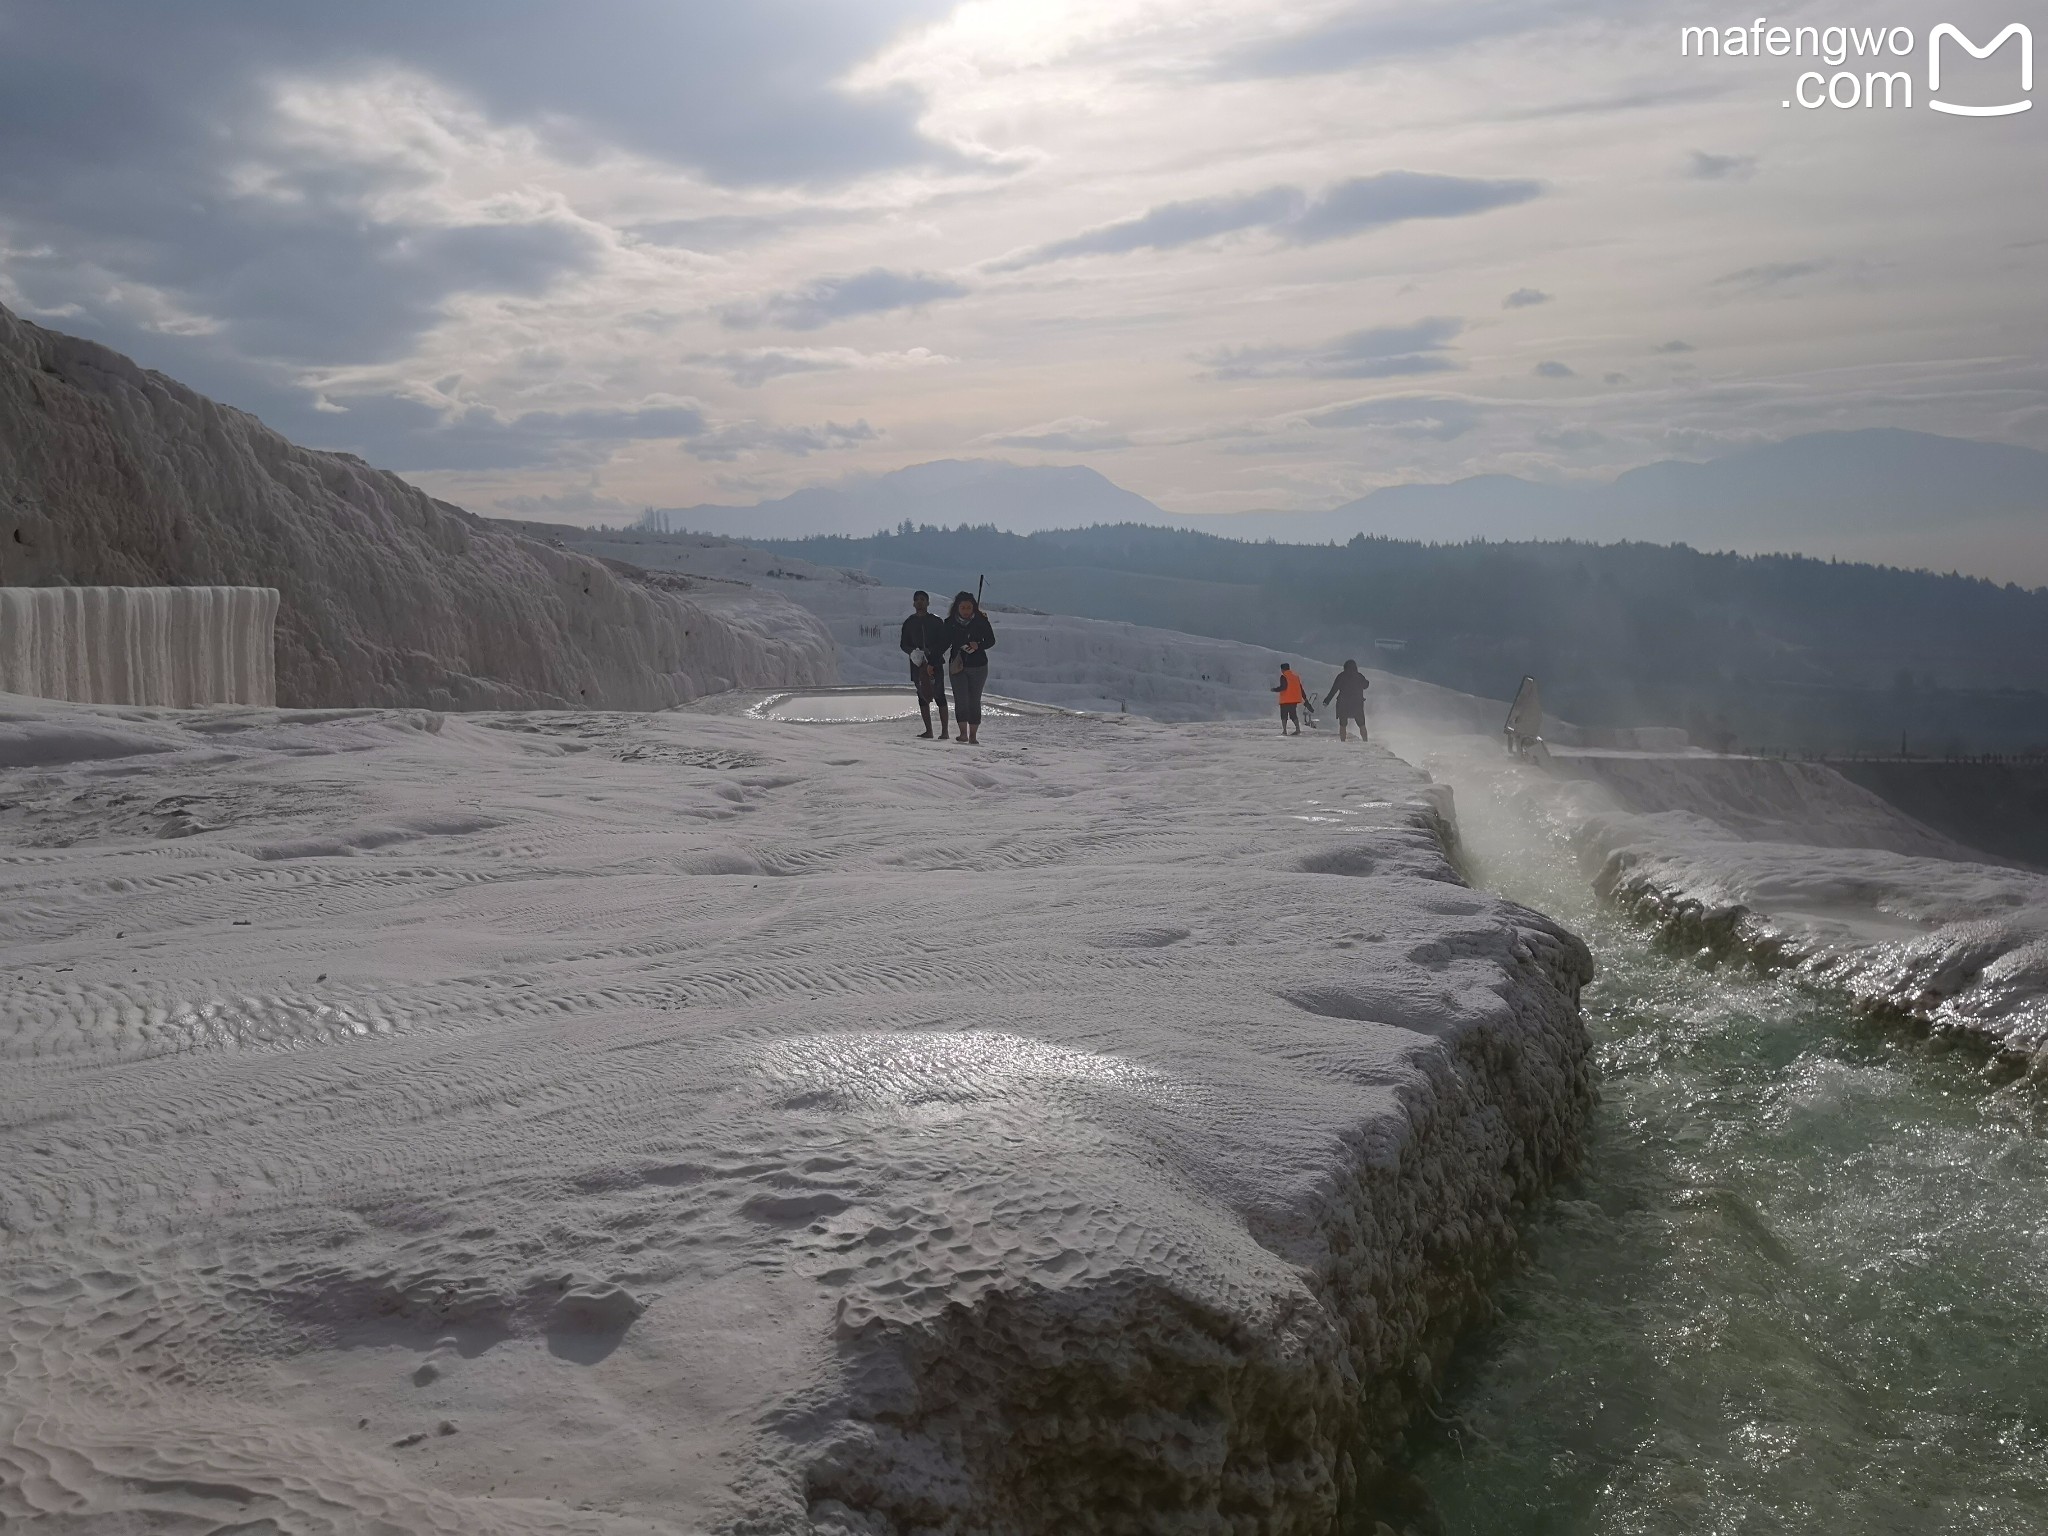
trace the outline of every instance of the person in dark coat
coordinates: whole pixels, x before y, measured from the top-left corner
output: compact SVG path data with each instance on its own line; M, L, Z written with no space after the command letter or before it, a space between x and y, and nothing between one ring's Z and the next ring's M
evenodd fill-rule
M951 659L948 664L954 695L954 715L960 729L956 742L978 745L978 728L981 721L981 702L988 666L986 652L996 644L993 629L974 594L963 590L957 595L946 622Z
M942 739L949 735L946 677L943 670L949 639L944 618L928 612L929 594L921 590L913 594L914 611L901 626L900 647L908 659L911 679L915 687L924 727L920 737L933 738L932 705L936 702L939 718L938 737Z
M1348 740L1347 724L1356 723L1362 743L1368 738L1363 711L1365 693L1371 682L1358 668L1355 660L1347 660L1326 694L1323 702L1328 705L1334 697L1340 728L1340 741Z

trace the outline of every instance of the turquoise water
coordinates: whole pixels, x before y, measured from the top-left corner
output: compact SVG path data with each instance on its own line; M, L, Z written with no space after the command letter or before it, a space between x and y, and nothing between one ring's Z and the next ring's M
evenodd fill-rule
M1529 1262L1501 1293L1503 1317L1456 1358L1415 1466L1448 1533L1975 1533L2048 1533L2048 1110L2038 1089L1993 1086L1967 1054L1939 1054L1783 982L1697 970L1591 904L1581 882L1523 849L1474 869L1483 882L1571 921L1594 947L1602 973L1585 1000L1603 1086L1583 1172L1532 1225Z

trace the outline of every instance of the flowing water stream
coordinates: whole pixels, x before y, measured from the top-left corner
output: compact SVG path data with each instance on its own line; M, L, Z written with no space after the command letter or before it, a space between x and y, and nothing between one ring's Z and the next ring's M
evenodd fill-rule
M1573 923L1594 948L1601 974L1584 999L1602 1084L1583 1171L1532 1224L1529 1263L1501 1292L1502 1317L1455 1359L1414 1466L1448 1533L1800 1533L2048 1533L2048 1108L2037 1088L1992 1085L1969 1055L1938 1053L1785 981L1697 969L1596 905L1582 878L1531 833L1510 834L1459 787L1460 814L1476 881Z

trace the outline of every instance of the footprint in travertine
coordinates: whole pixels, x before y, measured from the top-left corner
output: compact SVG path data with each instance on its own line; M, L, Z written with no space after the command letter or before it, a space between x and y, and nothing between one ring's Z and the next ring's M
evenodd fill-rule
M1301 873L1361 877L1373 875L1377 866L1377 858L1373 850L1363 845L1338 845L1316 851L1301 858L1295 866Z
M1467 1000L1451 989L1419 986L1413 973L1392 975L1340 984L1299 987L1280 993L1282 999L1303 1011L1323 1017L1396 1027L1435 1037L1449 1037L1468 1024L1471 1014L1491 1000L1489 994Z
M772 1227L801 1227L846 1210L851 1202L835 1194L823 1191L801 1193L755 1195L740 1206L743 1214L756 1221Z
M545 1312L544 1333L550 1354L581 1364L595 1364L618 1348L630 1326L646 1311L647 1303L613 1281L580 1281L571 1276L560 1276L551 1281L536 1282L527 1294L538 1299L553 1294Z
M1105 930L1092 933L1083 941L1091 947L1108 950L1161 948L1179 943L1191 937L1191 931L1185 927L1164 926Z

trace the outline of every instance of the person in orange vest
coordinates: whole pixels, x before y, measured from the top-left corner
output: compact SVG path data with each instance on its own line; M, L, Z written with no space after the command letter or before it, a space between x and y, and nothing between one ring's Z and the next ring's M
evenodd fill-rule
M1278 694L1283 735L1288 733L1288 725L1292 722L1294 735L1301 735L1301 729L1298 708L1306 700L1306 692L1299 675L1293 672L1289 664L1282 662L1280 670L1280 682L1271 690Z

